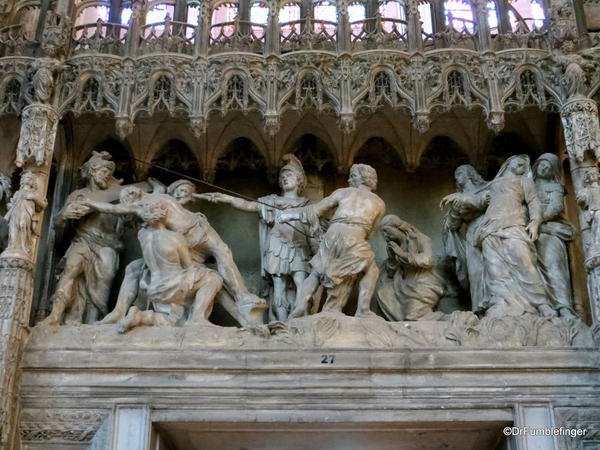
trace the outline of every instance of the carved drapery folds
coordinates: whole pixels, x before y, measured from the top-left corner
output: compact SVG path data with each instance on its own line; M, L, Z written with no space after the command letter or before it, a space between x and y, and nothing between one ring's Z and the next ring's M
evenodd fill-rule
M595 324L600 318L600 247L597 243L600 238L600 207L600 190L598 186L599 174L597 164L599 155L600 133L597 104L592 100L576 96L561 108L561 117L564 129L565 139L576 196L581 209L580 214L580 221L585 254L585 264L588 271L588 287L590 295L592 314Z
M34 104L25 108L23 112L23 124L17 150L16 166L23 167L27 164L42 166L48 164L53 151L59 117L55 110L50 106L42 104Z
M2 402L0 406L0 448L16 448L18 420L19 365L24 346L33 293L33 265L36 257L43 212L47 205L46 196L49 173L59 119L59 115L55 108L49 105L54 93L54 78L53 69L59 65L56 60L42 60L32 78L33 96L34 103L23 109L21 128L15 164L22 169L19 189L12 197L6 217L9 229L8 246L0 256L0 397ZM52 45L60 45L51 37L47 49L49 54L58 55ZM62 19L50 16L52 24L61 27Z

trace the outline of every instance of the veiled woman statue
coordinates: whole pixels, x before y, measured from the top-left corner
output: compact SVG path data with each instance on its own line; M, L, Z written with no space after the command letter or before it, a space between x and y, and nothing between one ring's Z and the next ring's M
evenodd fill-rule
M445 314L432 311L437 305L438 301L444 290L441 277L435 273L435 263L432 251L431 239L413 226L394 215L387 215L382 220L380 227L387 244L388 258L381 273L375 297L376 304L387 320L392 321L415 320L439 320Z
M562 184L562 168L559 157L550 153L545 153L538 158L533 166L533 178L542 207L542 221L536 246L538 255L538 263L547 286L556 301L560 316L573 317L572 302L572 294L567 247L567 242L572 241L575 235L575 231L571 224L567 222L564 216L564 202L565 190Z
M483 262L480 248L475 245L475 232L489 200L487 196L481 196L469 197L482 187L486 183L473 166L466 164L458 167L455 171L455 179L458 193L452 198L460 198L458 194L464 194L462 202L454 202L454 205L444 199L440 205L444 208L450 204L445 216L444 223L445 234L444 239L445 253L453 260L457 278L462 288L470 293L473 312L480 311L480 302L485 298L483 276Z
M509 158L502 166L493 180L471 195L453 194L444 199L454 207L458 207L467 202L483 201L489 196L489 204L475 232L475 246L481 246L484 272L483 277L485 296L481 304L481 309L486 311L486 317L498 318L508 315L520 315L526 313L538 314L544 316L557 316L552 306L552 300L546 288L544 280L537 264L535 244L542 220L542 207L537 195L536 186L528 175L530 171L529 157L525 155L516 155Z

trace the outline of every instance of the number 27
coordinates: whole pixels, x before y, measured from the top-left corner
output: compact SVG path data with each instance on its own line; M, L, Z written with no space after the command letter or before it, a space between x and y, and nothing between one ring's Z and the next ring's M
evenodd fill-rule
M335 355L321 355L321 363L324 364L332 364L334 363Z

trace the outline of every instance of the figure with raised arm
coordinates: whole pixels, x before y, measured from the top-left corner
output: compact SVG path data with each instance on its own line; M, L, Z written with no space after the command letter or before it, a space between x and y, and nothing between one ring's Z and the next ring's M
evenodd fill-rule
M298 222L304 214L322 217L332 212L328 229L322 237L317 252L310 262L311 272L304 282L296 305L289 317L296 318L307 314L315 291L321 285L327 289L327 296L323 310L341 312L347 302L355 281L360 277L356 316L374 315L370 310L370 304L377 282L379 270L375 262L374 254L368 240L374 232L385 213L385 202L373 192L377 186L377 174L374 168L365 164L355 164L351 167L348 181L349 187L336 190L329 196L318 202L295 211L283 212L279 214L278 220L283 223Z
M219 273L224 281L224 285L236 300L235 305L240 313L233 316L244 325L256 325L262 322L262 313L266 307L265 302L249 292L246 287L229 249L223 242L202 214L196 214L184 208L180 201L168 194L154 193L145 193L140 188L131 187L126 190L121 197L119 205L99 202L90 202L86 205L95 210L118 215L136 214L137 210L148 205L159 205L168 211L164 220L166 229L182 234L186 239L193 258L197 263L203 263L206 257L211 254L215 256ZM138 283L144 269L144 262L139 259L129 264L126 274L117 302L115 309L103 323L114 323L121 319L135 299L138 288ZM232 312L230 307L228 311Z
M164 203L156 202L149 202L141 205L134 213L143 221L138 236L146 269L145 275L140 279L139 288L144 293L151 308L142 312L136 306L131 307L126 317L119 322L119 331L124 332L138 325L181 325L187 318L187 323L207 323L213 306L215 297L222 285L222 278L214 271L193 260L188 241L181 233L166 228L168 209ZM124 198L129 195L128 190L138 188L127 188L122 191Z
M278 211L307 206L309 200L301 195L306 183L306 177L300 161L291 153L282 158L286 163L279 172L279 183L282 190L281 196L274 194L262 197L255 201L250 201L220 193L195 194L194 197L217 203L228 204L239 210L257 213L260 219L259 230L262 277L272 284L272 294L270 300L270 319L285 321L296 303L301 287L309 272L309 261L312 255L311 236L317 232L318 222L311 227L298 221L291 224L277 222L276 218Z
M116 166L108 152L95 152L81 168L82 177L87 181L87 186L70 194L55 220L56 226L64 226L69 220L78 220L79 224L75 236L64 257L64 269L58 282L54 297L51 314L42 322L48 325L59 325L65 320L76 323L92 323L107 314L107 305L112 283L118 268L119 256L118 252L122 246L120 239L123 230L121 218L115 215L92 211L85 203L96 196L120 185L120 181L112 177Z
M461 287L470 293L472 309L475 312L480 311L480 305L485 297L483 274L483 264L481 248L475 245L475 236L477 228L489 201L489 197L485 195L477 196L471 196L477 191L481 189L486 183L473 166L466 164L458 167L455 171L455 177L457 193L443 199L440 207L446 209L444 221L444 246L446 255L452 259L457 279ZM446 198L460 198L463 194L463 201L447 202Z

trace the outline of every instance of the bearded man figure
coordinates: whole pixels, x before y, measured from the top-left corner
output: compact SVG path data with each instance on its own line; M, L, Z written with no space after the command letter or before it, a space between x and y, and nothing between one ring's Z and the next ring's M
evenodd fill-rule
M81 168L82 177L87 181L86 187L75 191L69 195L64 206L55 219L56 226L64 226L71 220L79 220L76 235L63 258L64 269L58 282L50 315L42 322L47 325L59 325L65 320L71 323L93 323L106 314L111 286L118 268L119 258L118 252L122 246L120 239L123 229L122 219L117 216L94 211L84 204L102 192L118 186L121 182L114 178L115 165L108 152L93 152L92 156Z
M347 302L355 281L360 277L356 316L375 315L370 310L370 302L374 293L379 273L372 248L368 242L385 213L385 204L381 198L373 192L377 186L377 174L374 168L365 164L355 164L351 167L348 181L349 187L336 190L329 196L315 204L293 211L280 213L278 220L284 223L302 220L306 217L322 217L332 212L329 227L321 239L318 251L310 262L311 272L302 285L296 306L290 315L290 319L306 315L310 308L310 302L317 288L321 285L328 291L323 310L341 312Z

